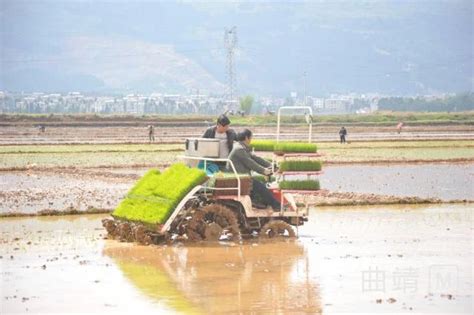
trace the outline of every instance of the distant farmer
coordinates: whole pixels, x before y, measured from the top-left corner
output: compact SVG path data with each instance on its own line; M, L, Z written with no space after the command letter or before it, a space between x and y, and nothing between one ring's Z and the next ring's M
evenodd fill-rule
M150 125L147 127L148 131L149 141L150 143L155 141L154 132L154 126L152 125Z
M346 141L347 131L345 127L344 126L340 129L339 133L340 137L340 142L341 144L346 143Z
M237 142L230 153L229 158L232 162L237 173L242 174L247 174L251 175L251 171L267 176L271 175L272 171L270 162L253 154L250 148L250 144L252 139L252 132L248 128L237 134ZM264 203L264 206L268 206L272 207L274 211L280 211L281 206L280 202L276 199L266 186L265 184L253 178L252 181L252 187L251 198L253 202L258 199ZM227 170L232 171L231 165L227 165Z
M45 125L39 125L38 127L39 133L44 133L45 131Z
M403 122L399 122L396 128L399 135L401 133L403 125L404 125Z
M229 154L233 147L233 143L236 138L236 134L234 130L230 128L230 122L229 118L225 115L220 115L217 120L216 126L210 127L206 130L202 137L203 138L212 138L220 140L219 154L219 158L228 158ZM226 162L217 163L220 169L224 169Z

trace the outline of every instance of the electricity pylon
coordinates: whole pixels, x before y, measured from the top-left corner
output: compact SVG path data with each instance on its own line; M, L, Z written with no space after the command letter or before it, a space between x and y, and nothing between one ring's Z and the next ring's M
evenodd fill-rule
M235 92L236 78L234 64L234 60L235 52L237 45L237 37L236 26L234 26L230 29L225 29L224 39L224 43L227 53L227 84L226 99L230 106L228 107L233 107L232 105L234 102Z

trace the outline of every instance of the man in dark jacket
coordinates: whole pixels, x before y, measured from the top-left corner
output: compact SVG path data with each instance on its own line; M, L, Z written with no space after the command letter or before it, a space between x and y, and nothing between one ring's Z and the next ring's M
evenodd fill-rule
M247 174L251 175L251 171L254 171L260 174L267 175L267 176L272 174L271 163L257 156L251 152L250 145L252 134L250 130L246 129L237 135L237 143L235 143L233 148L229 155L229 158L232 162L237 173L242 174ZM254 200L257 198L262 200L265 204L265 206L271 206L274 211L280 211L281 205L279 201L275 199L273 195L263 183L255 179L252 179L252 185L251 199ZM231 165L227 165L227 170L232 171Z
M342 127L339 132L340 138L340 142L341 144L346 143L346 141L347 131L345 127Z
M233 147L233 143L236 138L236 134L234 130L229 128L230 126L230 121L228 117L224 115L220 115L217 120L216 126L210 127L206 130L202 137L203 138L212 138L220 140L219 151L219 158L227 158ZM226 162L214 162L220 168L218 169L225 170Z
M202 137L203 138L215 138L221 140L221 144L219 152L219 158L227 158L229 154L233 147L233 143L236 139L236 134L234 130L229 128L230 126L230 121L228 117L224 115L220 115L217 120L216 126L210 127L206 130Z

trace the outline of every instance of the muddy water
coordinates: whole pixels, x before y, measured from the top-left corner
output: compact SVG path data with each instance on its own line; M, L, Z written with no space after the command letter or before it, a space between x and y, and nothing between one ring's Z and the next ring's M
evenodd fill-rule
M474 164L421 164L417 165L401 164L392 164L390 165L366 165L328 166L324 168L324 173L321 177L321 186L332 191L364 193L370 193L386 195L393 195L402 197L407 196L415 196L423 198L438 198L444 200L474 200Z
M103 216L94 215L77 217L70 216L49 218L1 219L1 250L0 255L2 299L0 313L62 313L79 312L77 313L116 311L126 312L130 310L149 313L153 311L162 313L168 309L164 306L154 305L131 285L112 260L102 254L104 243L100 221Z
M472 205L437 205L432 206L364 207L339 208L335 207L322 208L313 212L310 222L300 229L300 242L305 247L311 267L310 278L320 283L322 306L325 313L336 313L350 311L382 313L387 312L460 313L473 314L473 254L474 234Z
M179 244L171 246L148 247L103 240L99 216L1 219L1 313L46 312L153 312L161 314L188 313L202 314L215 313L329 313L347 312L396 313L405 312L472 313L473 216L469 205L445 205L426 207L403 207L323 208L311 211L309 222L298 230L300 236L297 241L262 242L250 241L240 244Z

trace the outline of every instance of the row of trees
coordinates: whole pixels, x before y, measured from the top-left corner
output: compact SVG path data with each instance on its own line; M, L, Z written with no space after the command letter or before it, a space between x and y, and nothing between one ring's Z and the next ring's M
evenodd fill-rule
M254 102L254 98L252 96L248 95L241 98L240 99L240 110L244 112L246 115L250 114Z
M463 111L474 110L474 92L459 94L445 98L430 100L420 97L413 98L409 97L392 97L380 99L378 103L379 110L408 111L419 111L442 112Z

